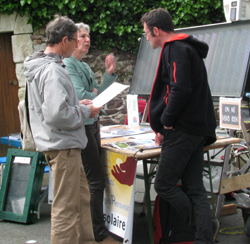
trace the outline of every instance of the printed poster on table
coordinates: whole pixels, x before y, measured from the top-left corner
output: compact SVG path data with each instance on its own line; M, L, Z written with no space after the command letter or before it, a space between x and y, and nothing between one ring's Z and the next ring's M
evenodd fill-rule
M130 214L133 213L134 203L131 204L131 198L134 202L134 193L133 189L137 162L133 157L128 157L125 155L103 150L102 155L103 157L106 176L105 188L104 197L104 217L105 223L109 231L123 238L125 238L127 228L131 228L130 232L132 237L132 232L131 223L128 224Z
M138 101L138 97L139 96L135 95L128 94L127 97L127 111L128 125L139 125L139 118Z

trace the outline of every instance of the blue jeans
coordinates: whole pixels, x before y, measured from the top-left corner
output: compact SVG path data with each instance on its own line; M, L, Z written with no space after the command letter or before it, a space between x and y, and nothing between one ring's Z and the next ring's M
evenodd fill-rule
M86 147L81 153L83 166L85 171L88 182L90 193L90 204L92 220L93 224L93 228L96 241L101 241L106 238L109 234L104 222L103 213L103 197L105 185L105 178L103 166L100 155L101 151L100 140L100 131L99 122L97 121L93 124L85 126L86 131L86 135L88 139L88 142Z
M170 203L186 220L189 225L195 225L196 227L195 243L200 244L213 244L212 224L212 220L210 206L207 197L206 191L203 184L202 173L204 164L203 157L203 146L206 138L202 136L197 136L188 134L179 130L173 130L175 129L168 130L164 129L164 138L162 146L162 150L156 175L155 184L155 190L162 198ZM181 178L182 184L182 189L176 185Z

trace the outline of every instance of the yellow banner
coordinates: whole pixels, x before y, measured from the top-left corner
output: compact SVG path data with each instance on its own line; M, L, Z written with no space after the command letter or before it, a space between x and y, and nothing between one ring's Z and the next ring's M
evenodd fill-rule
M103 150L103 158L106 176L105 190L104 195L104 217L105 223L108 229L113 233L123 238L124 238L125 231L127 226L128 217L130 209L130 205L133 189L133 185L135 176L137 161L132 157L128 157L125 155Z

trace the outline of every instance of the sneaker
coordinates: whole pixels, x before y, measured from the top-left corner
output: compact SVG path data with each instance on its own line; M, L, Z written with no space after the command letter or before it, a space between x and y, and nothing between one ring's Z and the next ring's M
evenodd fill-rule
M217 234L219 230L220 225L218 219L212 219L212 224L213 238L214 242L215 242Z
M122 244L122 242L120 242L116 241L113 237L109 236L107 237L103 240L98 242L98 243L103 244Z

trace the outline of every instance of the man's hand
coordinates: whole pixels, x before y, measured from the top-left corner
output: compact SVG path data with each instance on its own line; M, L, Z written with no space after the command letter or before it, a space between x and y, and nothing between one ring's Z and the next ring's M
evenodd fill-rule
M90 104L91 105L86 105L91 109L91 113L89 117L92 118L94 118L95 115L99 114L102 107L94 107L94 106Z
M156 146L160 146L162 143L164 136L162 134L158 133L155 135L155 142Z
M88 105L92 104L92 100L84 99L82 100L81 101L80 99L79 104Z
M173 126L170 127L164 126L165 127L163 128L168 130L169 129L173 129Z
M116 67L116 64L115 59L113 54L110 54L106 56L105 61L105 66L106 70L109 75L112 75Z

